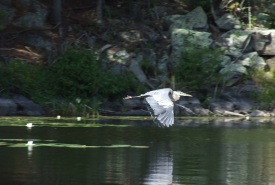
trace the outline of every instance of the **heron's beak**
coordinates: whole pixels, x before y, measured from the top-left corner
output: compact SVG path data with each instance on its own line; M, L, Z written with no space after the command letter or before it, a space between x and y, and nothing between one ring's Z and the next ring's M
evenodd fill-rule
M193 96L182 92L180 92L180 96L186 96L191 97Z

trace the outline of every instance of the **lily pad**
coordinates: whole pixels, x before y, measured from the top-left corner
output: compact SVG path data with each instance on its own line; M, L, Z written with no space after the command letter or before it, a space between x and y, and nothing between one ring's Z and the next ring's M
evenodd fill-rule
M113 145L109 146L104 146L107 148L127 148L132 146L130 145Z
M9 145L5 142L0 142L0 146L4 146Z
M131 148L141 148L139 149L144 148L149 148L149 146L131 146Z

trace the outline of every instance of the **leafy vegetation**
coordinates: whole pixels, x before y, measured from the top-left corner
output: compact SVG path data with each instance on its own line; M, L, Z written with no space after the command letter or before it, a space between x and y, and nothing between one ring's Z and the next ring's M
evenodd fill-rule
M26 96L34 98L36 100L44 99L45 94L48 98L50 94L50 90L47 87L48 73L47 75L46 69L41 66L34 65L27 63L23 61L14 61L10 63L5 65L1 65L0 68L0 91L4 94L8 95L9 94L15 93L22 94Z
M271 106L272 110L275 106L275 71L271 71L269 74L269 76L267 76L265 72L257 71L254 71L250 72L250 74L251 78L256 82L257 86L259 86L261 90L260 92L255 92L254 97L258 102L261 102L265 104L265 106L270 106ZM266 108L268 107L264 107Z
M13 93L20 93L40 103L51 107L52 110L56 113L62 111L62 115L67 114L73 115L81 112L86 115L90 112L94 113L98 110L100 103L107 99L114 99L118 97L123 93L127 91L136 90L140 87L136 85L133 75L126 72L119 74L115 74L105 66L103 64L102 60L98 60L93 51L85 50L72 50L67 51L56 59L55 63L47 67L34 65L21 61L15 61L0 67L0 89L2 93L10 94Z
M204 48L190 47L183 51L180 60L176 64L176 80L178 88L183 86L192 91L196 91L208 89L207 88L212 85L216 85L222 79L222 75L218 71L220 67L221 63L220 54L221 54L217 49L216 51L209 48Z
M61 55L57 60L50 68L50 73L53 74L52 79L52 83L54 87L57 94L67 98L74 97L91 97L98 96L96 97L116 96L123 92L129 88L134 88L134 83L133 78L127 73L123 73L120 75L116 75L109 70L103 67L103 64L101 60L96 59L96 55L92 51L86 50L69 50ZM121 83L122 80L126 83Z

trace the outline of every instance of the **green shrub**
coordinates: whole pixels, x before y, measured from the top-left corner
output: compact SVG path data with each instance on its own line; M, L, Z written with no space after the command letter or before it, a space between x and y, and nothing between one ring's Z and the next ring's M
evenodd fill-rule
M183 86L192 91L196 91L208 89L210 86L217 85L222 78L222 76L219 72L221 61L220 57L221 53L219 51L206 48L202 48L190 47L189 49L185 49L182 53L180 60L176 64L176 84L179 88Z
M262 103L266 105L271 105L274 109L275 103L275 71L271 71L267 78L267 74L264 73L266 72L258 71L249 71L249 73L252 79L256 84L258 87L258 91L257 89L254 90L257 90L253 95L253 98L257 101Z
M112 100L116 98L120 99L123 94L129 91L137 91L140 87L136 82L134 76L126 72L118 75L113 73L107 68L106 63L104 67L102 61L97 59L95 54L91 51L85 50L68 50L55 60L57 61L50 66L40 66L34 65L21 61L14 61L5 65L0 65L0 93L8 95L15 93L24 95L30 98L40 104L48 107L52 114L80 115L80 111L82 115L95 114L98 110L100 104L104 101L108 99Z
M33 65L23 61L14 61L10 63L5 65L1 65L0 68L0 90L2 93L7 95L12 93L16 93L24 95L29 97L37 101L44 99L47 93L47 97L50 93L50 92L47 88L47 74L46 69L41 66Z
M52 75L52 87L58 95L68 98L72 97L73 98L80 97L85 98L96 97L100 98L105 97L114 97L119 95L124 92L129 88L135 88L134 79L129 73L125 73L118 75L113 73L105 67L103 67L102 61L97 59L95 54L91 51L87 50L68 50L58 58L54 64L50 68L50 72Z

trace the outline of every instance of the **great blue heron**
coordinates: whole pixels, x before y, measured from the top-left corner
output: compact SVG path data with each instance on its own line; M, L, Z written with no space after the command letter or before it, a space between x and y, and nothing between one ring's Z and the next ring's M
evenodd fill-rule
M123 99L142 98L144 98L148 104L148 109L152 117L154 117L154 122L158 125L162 127L168 127L174 124L174 112L173 108L174 106L174 102L179 100L181 96L185 96L192 97L191 95L184 93L180 91L173 91L172 89L168 88L163 88L165 89L161 89L150 91L144 94L142 94L138 96L128 96Z

